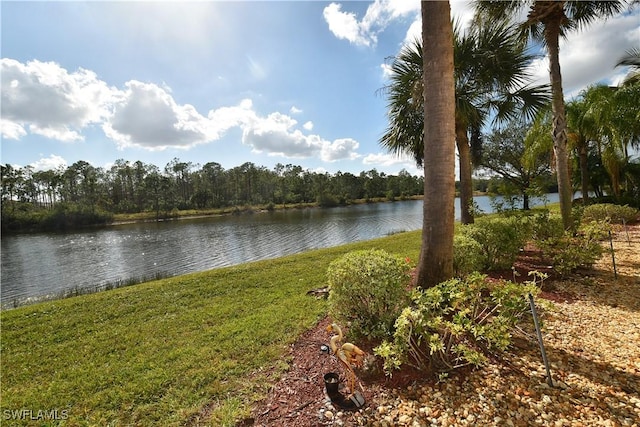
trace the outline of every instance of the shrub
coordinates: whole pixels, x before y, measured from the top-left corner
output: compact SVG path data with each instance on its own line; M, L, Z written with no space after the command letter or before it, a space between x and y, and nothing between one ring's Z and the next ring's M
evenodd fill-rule
M463 277L474 271L479 271L485 266L485 259L483 255L483 250L481 244L469 236L461 234L457 234L454 236L453 247L453 263L455 275L458 277Z
M504 351L511 344L511 333L529 308L526 297L529 293L536 295L539 291L535 283L530 282L524 285L520 285L510 282L489 283L485 276L477 273L473 273L464 280L453 279L426 290L418 290L414 292L412 305L404 309L396 321L393 341L385 341L374 349L375 354L383 358L385 373L390 374L405 363L420 370L435 372L444 372L467 365L480 366L486 362L485 352L495 350Z
M385 194L387 200L392 202L396 200L395 193L393 190L388 190Z
M633 222L637 219L639 212L638 210L627 205L622 206L608 203L603 203L586 206L584 209L582 218L583 222L602 221L608 221L614 223Z
M339 206L340 202L337 197L325 191L318 195L316 200L317 204L321 207L334 207Z
M331 263L328 269L329 299L329 312L337 322L350 323L350 333L357 337L382 338L390 336L395 320L409 300L407 288L410 282L410 266L406 260L382 250L362 250L349 253Z
M485 262L485 268L492 270L497 270L510 268L513 264L519 253L529 238L531 233L528 221L522 218L515 216L505 217L494 216L478 218L474 224L466 225L462 227L462 234L475 240L481 245Z
M609 229L609 224L605 222L594 222L581 227L576 234L567 231L558 236L554 236L538 241L537 244L540 248L544 257L550 260L554 269L563 277L573 272L580 267L590 267L602 256L603 250L600 241L605 238Z
M559 214L550 214L548 210L537 212L530 218L531 224L531 238L538 241L563 235L564 229L562 218Z

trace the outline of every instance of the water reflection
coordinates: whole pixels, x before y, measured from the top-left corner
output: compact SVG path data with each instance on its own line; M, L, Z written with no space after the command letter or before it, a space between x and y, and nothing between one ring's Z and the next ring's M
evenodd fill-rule
M323 248L361 240L367 240L393 233L420 229L422 225L422 201L405 201L324 209L292 210L157 223L130 224L83 232L10 236L2 236L1 267L1 300L3 306L11 306L15 301L46 295L58 295L71 289L93 288L134 278L175 275L282 256L317 248ZM476 202L486 213L492 209L487 198L476 198Z

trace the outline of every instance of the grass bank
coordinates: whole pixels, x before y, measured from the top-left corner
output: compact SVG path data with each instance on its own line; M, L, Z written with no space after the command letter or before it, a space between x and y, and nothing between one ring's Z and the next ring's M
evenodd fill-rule
M112 425L169 426L196 424L204 407L209 409L206 417L212 426L233 425L233 420L248 414L250 403L264 395L269 384L266 367L286 368L284 356L287 346L326 313L326 302L305 295L309 289L325 286L325 272L330 262L352 249L379 248L416 260L420 246L420 230L332 248L316 250L286 257L170 278L100 293L41 303L1 312L0 359L1 363L0 412L4 425Z
M185 210L176 210L159 214L155 212L148 211L137 213L124 213L114 214L112 225L136 222L148 222L187 219L226 215L252 213L256 212L314 208L327 208L340 206L359 205L364 204L393 202L387 198L379 197L375 198L350 200L343 204L339 204L335 206L322 206L318 203L272 204L233 206L221 208L191 209ZM399 197L393 200L420 200L424 197L420 195L418 196L404 197Z

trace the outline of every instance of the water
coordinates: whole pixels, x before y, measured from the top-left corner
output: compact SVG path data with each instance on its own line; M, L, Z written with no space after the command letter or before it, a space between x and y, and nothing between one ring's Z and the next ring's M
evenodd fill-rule
M91 289L136 278L149 278L157 276L171 276L282 256L317 248L331 247L351 242L371 239L402 231L416 230L422 228L422 200L381 203L324 209L293 209L271 212L154 223L128 224L81 232L1 236L1 301L3 308L28 299L67 293L75 289ZM483 211L490 212L492 208L488 197L476 197L475 201ZM459 205L456 200L456 218L459 218ZM550 195L549 201L557 201L557 195Z

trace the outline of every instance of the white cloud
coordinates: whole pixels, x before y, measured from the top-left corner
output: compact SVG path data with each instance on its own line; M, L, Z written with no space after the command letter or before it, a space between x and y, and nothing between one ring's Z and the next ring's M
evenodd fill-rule
M119 148L138 147L148 150L163 150L169 148L189 149L195 145L214 142L222 138L233 127L242 131L242 142L256 151L279 156L296 158L319 157L326 161L357 158L358 141L347 138L328 141L317 135L307 135L313 128L313 122L308 121L299 128L297 120L278 111L261 117L255 110L251 99L244 99L237 105L210 110L204 117L193 105L176 103L169 86L131 80L125 84L124 90L110 88L93 73L84 69L70 74L57 64L33 61L25 65L10 59L2 59L2 137L9 139L18 139L27 136L28 132L63 141L83 140L82 129L93 124L101 125L104 134L116 143ZM290 110L291 115L303 112L294 106Z
M391 64L387 63L384 63L380 65L380 69L382 70L382 79L385 81L390 79L392 75L392 69Z
M473 18L474 12L474 7L471 1L454 1L456 0L450 2L451 11L450 12L451 18L457 20L460 24L461 28L466 29ZM415 18L409 27L406 33L404 44L412 42L417 39L422 40L422 29L421 14L416 12ZM407 3L412 4L412 1Z
M104 133L116 142L121 147L136 145L151 149L163 149L170 146L186 148L193 145L206 142L212 138L208 120L197 112L192 105L178 105L167 90L154 84L149 84L136 81L128 81L120 100L113 107L113 114L103 126Z
M369 154L364 157L362 163L368 166L374 166L383 170L390 171L397 171L404 169L413 175L418 175L422 176L424 172L422 168L417 166L415 161L412 157L405 154L398 155L391 153L376 153L374 154Z
M362 23L359 23L354 13L349 13L341 11L341 5L336 3L332 3L328 6L324 8L323 14L325 21L329 24L329 29L338 39L345 39L354 44L359 45L369 46L372 41L367 29L363 27Z
M399 155L388 153L377 153L366 155L363 159L363 164L368 165L376 165L389 166L409 164L414 164L415 166L415 161L408 156L404 155Z
M418 40L422 40L422 28L421 17L417 15L416 19L412 23L407 31L405 38L404 43L405 44L413 43L413 41Z
M238 106L226 107L222 107L218 109L209 111L208 116L212 139L216 140L220 138L230 129L234 127L239 127L247 124L253 121L257 120L257 116L253 109L253 103L251 99L243 99Z
M621 69L614 66L627 50L637 46L640 39L640 11L636 11L633 15L619 16L606 20L600 19L581 31L576 31L569 33L568 38L560 40L560 61L565 97L570 98L576 95L587 86L601 82L608 84L614 84L617 76L621 73ZM536 82L548 83L549 79L548 70L548 61L545 57L535 70Z
M39 171L54 170L60 167L67 167L67 163L65 159L57 155L53 154L45 158L41 158L35 162L31 163L30 165L35 171Z
M337 139L333 142L323 141L320 153L320 158L324 161L332 162L344 159L353 160L361 156L357 155L357 150L360 144L355 140L350 138L346 138L342 139Z
M252 147L255 151L262 152L266 152L273 155L280 155L290 157L308 157L312 155L313 151L311 144L309 144L304 135L298 129L293 129L297 122L289 116L276 112L269 115L263 118L256 116L248 123L243 126L243 135L242 139L243 143Z
M270 155L297 158L319 157L324 161L333 162L339 160L358 158L357 150L359 145L354 139L338 139L332 142L328 141L317 135L306 135L296 128L297 121L290 117L280 113L273 113L263 118L257 116L242 125L243 129L242 143L252 147L256 152L265 152ZM311 122L307 122L304 127Z
M95 73L81 68L71 73L52 62L30 61L24 64L10 58L2 58L1 63L2 84L1 113L3 119L2 130L3 137L15 139L27 134L27 130L32 133L63 141L75 141L83 139L79 131L92 123L99 123L108 113L106 108L114 94L114 90L98 79Z
M637 47L640 39L640 28L639 24L640 11L635 10L633 14L620 15L613 18L597 20L581 31L574 31L568 34L568 38L560 40L560 58L564 92L567 99L573 97L589 85L601 82L612 85L618 84L625 70L614 66L626 50ZM473 16L473 4L468 1L451 1L451 15L460 21L462 28L466 28ZM548 66L548 60L546 56L533 62L530 69L535 84L549 83ZM407 31L404 43L409 43L417 38L421 38L421 18L418 13ZM382 79L388 80L389 74L389 64L381 64ZM526 15L528 9L524 7L518 19L523 19ZM390 16L402 16L400 13Z
M77 141L81 141L84 139L79 132L72 130L65 126L61 126L53 127L54 126L41 127L35 124L31 124L29 127L29 131L34 134L37 134L46 137L46 138L69 142Z
M27 133L23 126L18 123L8 120L0 119L0 133L4 139L12 139L17 140L22 137L27 135Z
M289 111L291 115L292 114L294 115L299 114L300 114L304 111L294 106L292 106Z
M422 40L422 25L419 2L410 2L398 0L386 3L389 14L389 18L385 22L385 27L393 19L397 19L402 17L413 16L413 20L407 29L405 37L398 50L398 53L404 45L411 44L416 40ZM451 18L459 21L462 28L466 28L473 17L474 11L472 2L468 1L454 1L450 1L451 11ZM380 65L382 73L382 77L383 81L389 80L390 74L390 64L384 63Z
M342 11L342 4L332 3L324 9L323 14L324 18L328 25L331 32L339 39L345 39L353 44L363 46L372 46L377 44L377 34L380 32L393 20L419 13L420 7L420 3L403 0L376 0L368 6L365 16L359 21L355 13Z

